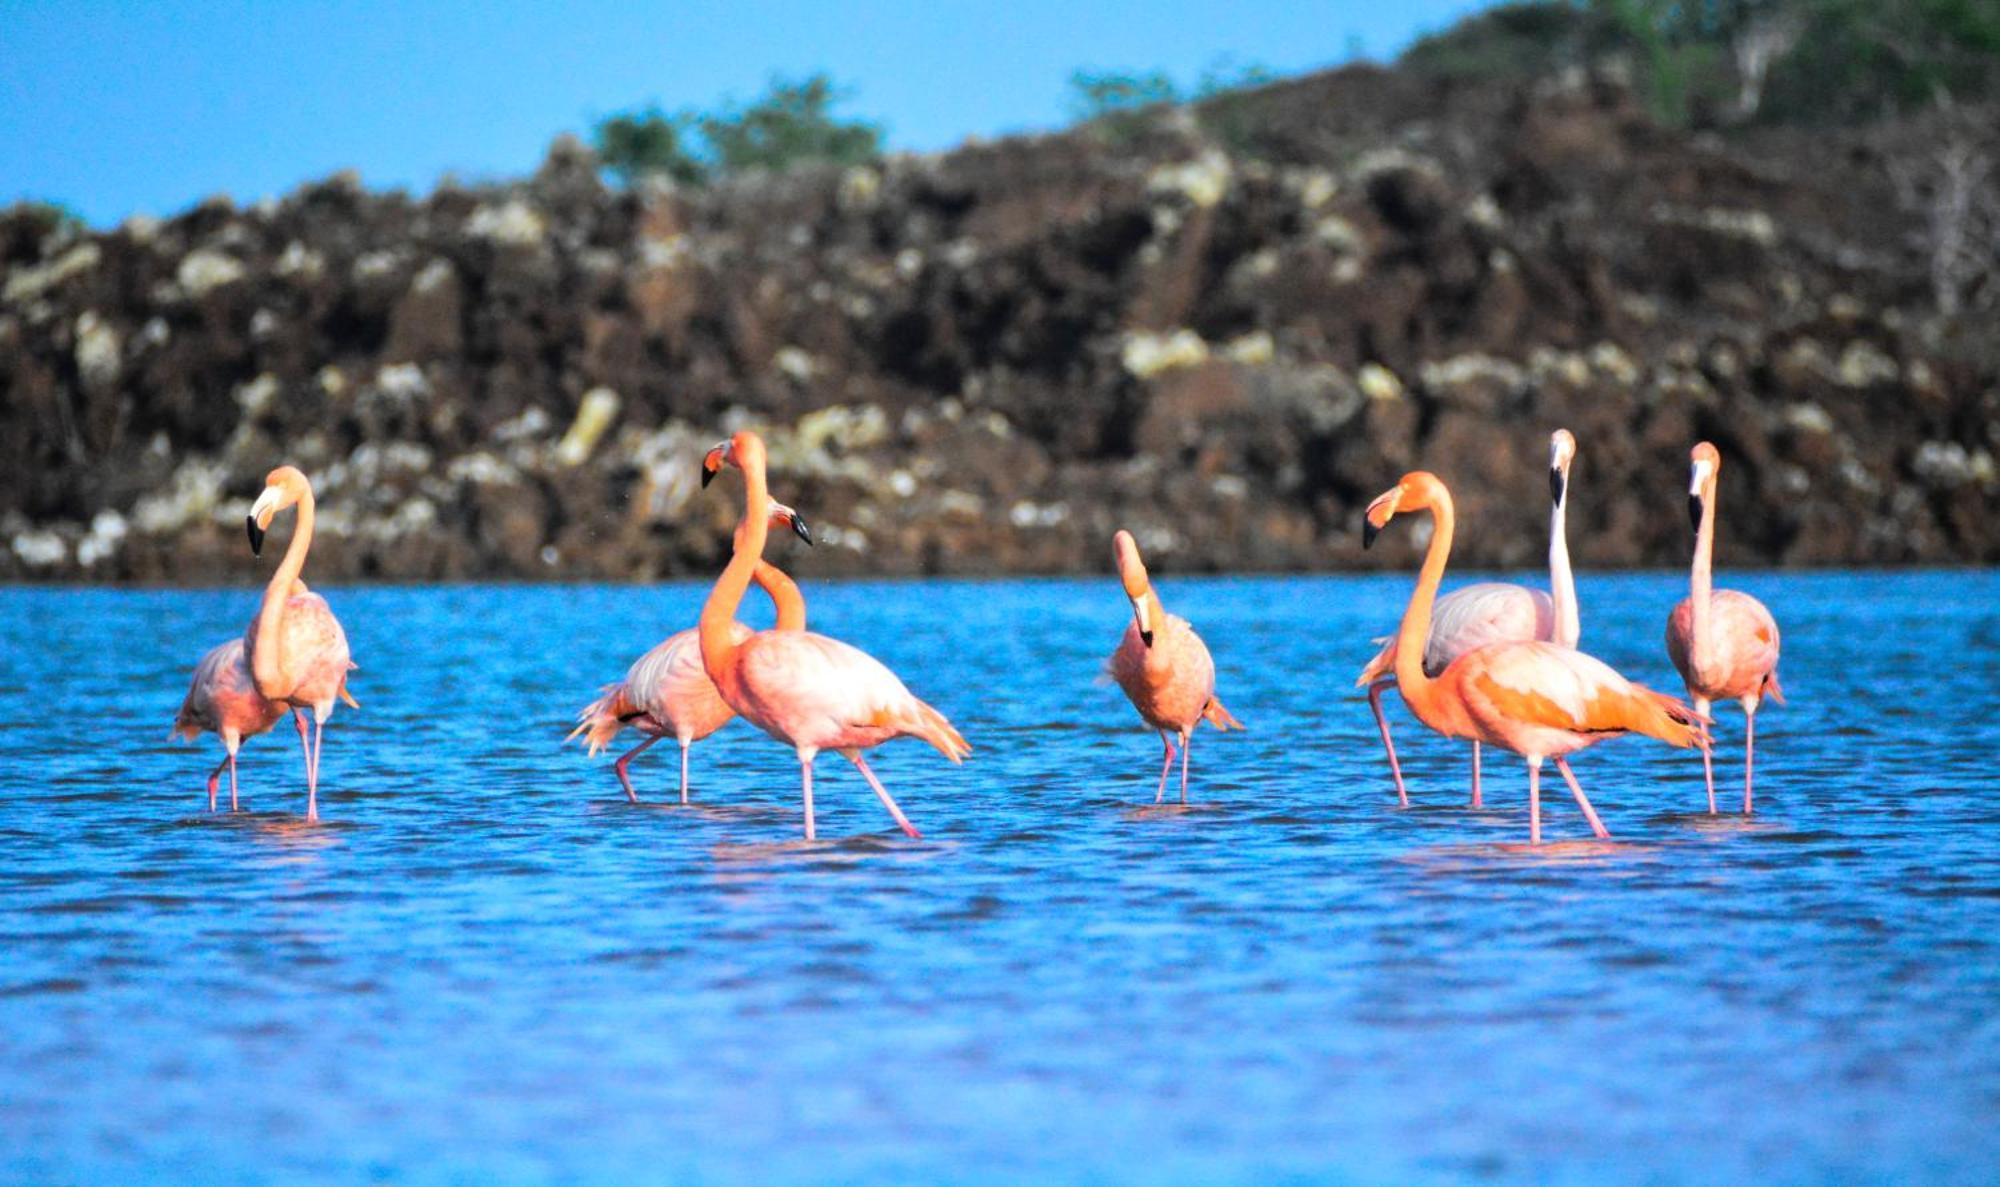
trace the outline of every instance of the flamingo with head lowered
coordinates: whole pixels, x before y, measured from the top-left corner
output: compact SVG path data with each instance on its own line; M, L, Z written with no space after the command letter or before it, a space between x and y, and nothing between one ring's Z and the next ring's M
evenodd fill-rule
M1399 512L1431 510L1435 527L1416 586L1397 633L1395 667L1398 691L1422 723L1443 734L1501 746L1525 757L1530 773L1530 843L1540 844L1540 772L1544 760L1553 757L1596 836L1610 836L1569 768L1566 756L1609 737L1636 731L1680 747L1708 745L1702 719L1680 700L1631 683L1597 658L1545 641L1494 642L1462 653L1434 677L1424 670L1421 648L1431 629L1433 609L1452 543L1454 517L1449 491L1433 473L1415 470L1369 504L1364 519L1364 547Z
M1544 639L1574 649L1580 640L1580 616L1566 539L1566 510L1571 468L1576 454L1575 438L1567 429L1558 429L1551 435L1549 480L1552 500L1549 547L1550 593L1508 583L1475 583L1439 597L1422 655L1424 672L1435 677L1461 654L1493 642ZM1367 686L1369 703L1385 747L1400 806L1408 807L1408 799L1381 698L1383 691L1395 685L1396 638L1392 635L1355 682ZM1482 807L1481 743L1473 739L1471 807Z
M266 699L292 710L306 758L308 785L307 821L317 821L316 794L323 723L330 717L338 700L359 708L346 689L347 673L354 668L344 631L323 597L309 591L300 576L314 530L315 502L309 481L301 471L289 465L272 470L246 521L252 553L260 555L263 540L276 514L296 505L297 525L285 554L267 586L260 609L244 634L246 656L257 692ZM308 742L305 715L307 708L313 712L312 735Z
M237 753L242 740L270 730L287 712L287 706L267 699L258 691L245 656L244 640L239 636L213 648L200 661L169 736L193 740L206 730L216 733L224 745L226 755L206 780L210 812L216 811L219 777L226 766L230 777L230 811L238 811Z
M731 628L768 537L769 507L766 448L760 437L744 429L704 457L704 486L725 463L737 466L745 476L745 515L735 551L703 607L698 636L704 668L727 704L745 719L795 750L800 763L806 840L815 839L812 768L819 751L834 750L854 763L903 832L912 837L921 836L869 767L861 751L898 736L913 736L929 743L956 764L972 749L941 713L911 694L889 668L851 645L807 631L766 630L739 639Z
M675 633L634 661L623 680L603 687L601 696L580 711L577 725L564 742L585 734L589 755L596 756L628 724L647 739L615 761L614 770L631 803L639 802L627 770L632 759L665 736L677 739L680 750L680 802L689 803L689 749L692 743L712 735L737 715L721 697L702 664L697 628L691 627ZM776 631L803 631L806 620L804 600L796 584L772 563L760 560L752 577L771 599L776 613ZM814 542L807 524L790 507L772 502L770 526L787 526L810 546ZM731 629L738 642L752 634L748 626L733 622Z
M1154 802L1161 802L1175 755L1175 738L1181 743L1181 802L1187 803L1188 760L1192 732L1204 719L1221 731L1244 728L1215 695L1215 667L1207 647L1186 619L1167 613L1152 585L1135 541L1129 532L1121 530L1114 535L1114 560L1135 615L1108 663L1109 674L1124 691L1144 721L1160 733L1166 749Z
M1676 605L1667 622L1666 645L1671 661L1682 676L1695 709L1705 715L1715 699L1736 699L1746 715L1743 812L1751 814L1755 716L1765 695L1783 705L1784 697L1775 671L1780 657L1780 632L1772 614L1758 599L1741 591L1712 589L1711 569L1720 455L1713 444L1703 441L1693 448L1688 510L1696 539L1690 582L1690 596ZM1704 749L1703 759L1709 813L1717 811L1711 754Z

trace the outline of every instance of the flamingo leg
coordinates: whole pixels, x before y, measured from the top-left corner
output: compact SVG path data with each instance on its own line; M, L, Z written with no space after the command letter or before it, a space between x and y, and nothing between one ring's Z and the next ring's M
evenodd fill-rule
M804 838L809 841L816 839L813 803L812 757L801 755L803 809L804 813Z
M1394 748L1389 725L1382 707L1381 697L1384 690L1395 685L1392 677L1373 681L1368 687L1368 699L1386 751L1400 806L1406 808L1409 804L1397 754Z
M231 757L226 755L224 759L220 761L207 780L207 788L209 804L209 812L216 812L219 778L224 767L230 765Z
M1472 786L1470 808L1479 809L1483 807L1481 776L1481 744L1475 739L1472 743Z
M233 750L229 753L228 762L230 777L230 791L231 813L238 812L238 784L236 755Z
M1556 757L1556 764L1569 786L1578 804L1590 825L1595 836L1600 839L1608 839L1610 835L1582 790L1565 757Z
M1165 755L1156 792L1156 804L1163 802L1164 790L1176 754L1171 735L1163 731L1161 735L1165 748Z
M1191 747L1192 729L1181 735L1181 764L1180 797L1182 805L1188 804L1188 797L1187 793Z
M1751 709L1746 715L1746 744L1744 786L1744 803L1743 812L1747 816L1752 814L1753 808L1752 779L1753 775L1755 710Z
M1532 756L1527 758L1530 775L1530 801L1531 845L1539 845L1541 841L1539 782L1542 758L1538 756Z
M293 717L303 752L309 788L313 785L314 775L312 750L303 710L294 707ZM309 789L309 802L311 793Z
M903 832L912 838L921 839L922 835L911 823L875 775L858 750L841 751L858 768Z
M684 737L678 738L680 751L680 794L682 806L687 806L689 802L689 754L691 739Z
M1709 814L1714 815L1717 811L1714 783L1711 747L1703 746L1702 755ZM1694 698L1692 706L1696 714L1706 717L1710 714L1710 702L1704 698Z
M629 778L628 765L632 759L659 740L659 735L648 738L636 747L619 758L613 766L618 779L628 797L629 802L638 803L639 799ZM682 791L685 795L685 783Z
M312 757L309 769L309 800L307 818L308 822L317 822L318 818L316 807L316 790L323 739L323 723L316 716L313 727L312 750Z

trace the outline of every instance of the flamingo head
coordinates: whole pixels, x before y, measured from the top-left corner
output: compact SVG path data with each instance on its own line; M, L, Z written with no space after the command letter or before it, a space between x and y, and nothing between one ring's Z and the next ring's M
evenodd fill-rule
M1449 501L1441 480L1428 471L1412 471L1404 475L1397 485L1371 501L1364 512L1363 535L1364 550L1371 545L1384 527L1399 512L1430 509L1437 501Z
M770 505L769 526L773 528L789 527L794 533L809 546L815 544L811 532L806 522L793 508L773 500Z
M267 475L265 486L253 504L246 520L246 529L253 556L260 556L262 544L271 524L277 513L298 503L310 490L309 482L303 473L295 467L286 464L273 470Z
M1153 645L1155 624L1151 621L1152 603L1149 578L1135 540L1129 532L1121 529L1114 536L1114 560L1124 589L1133 606L1136 624L1142 641L1149 649Z
M1572 434L1566 429L1557 429L1551 434L1550 486L1552 501L1559 505L1564 502L1570 468L1576 453L1576 442Z
M1712 502L1720 461L1719 452L1713 444L1703 440L1691 450L1691 471L1688 506L1691 528L1698 533L1701 527L1705 506Z
M760 437L748 430L739 430L728 439L711 448L703 458L701 482L704 489L726 465L734 465L741 470L746 467L746 458L753 456L762 461L764 447Z

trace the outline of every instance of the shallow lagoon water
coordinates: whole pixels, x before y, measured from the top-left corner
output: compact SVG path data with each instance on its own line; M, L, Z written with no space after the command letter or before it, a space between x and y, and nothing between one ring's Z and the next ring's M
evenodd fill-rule
M1615 839L1595 844L1557 779L1544 799L1548 847L1526 851L1525 776L1510 755L1488 758L1486 811L1466 810L1466 755L1395 712L1415 807L1399 812L1354 674L1400 611L1409 577L1181 579L1164 572L1160 591L1207 636L1244 735L1198 734L1189 809L1150 807L1160 745L1098 673L1129 612L1114 580L806 584L814 627L867 647L955 720L978 751L959 769L912 740L878 750L877 769L927 836L905 840L844 761L819 761L820 844L800 842L795 764L787 751L739 722L694 750L695 806L674 804L670 744L633 763L646 806L626 805L605 759L558 745L576 708L650 643L695 618L701 586L328 588L362 668L327 733L320 828L303 826L303 767L289 730L244 746L244 814L209 816L201 784L220 747L163 741L195 658L249 618L254 592L0 590L0 1178L15 1180L943 1181L1995 1181L2000 1178L2000 808L1992 770L2000 710L2000 577L1990 573L1730 575L1778 613L1789 705L1762 715L1757 817L1704 816L1698 759L1639 738L1598 745L1574 764ZM1634 678L1678 691L1660 636L1684 577L1584 577L1584 646ZM1718 727L1722 802L1737 799L1743 728L1732 708Z

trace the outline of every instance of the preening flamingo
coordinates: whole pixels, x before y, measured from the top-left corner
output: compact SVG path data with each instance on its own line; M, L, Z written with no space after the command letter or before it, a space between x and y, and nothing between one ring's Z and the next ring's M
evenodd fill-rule
M1114 535L1114 560L1134 616L1108 663L1109 674L1124 691L1143 720L1160 733L1166 749L1155 801L1161 802L1175 755L1174 739L1179 738L1182 759L1181 802L1187 803L1188 757L1192 733L1203 719L1222 731L1244 728L1215 695L1215 668L1208 649L1186 619L1167 613L1151 584L1135 539L1122 529Z
M1500 641L1545 640L1574 649L1580 638L1580 616L1566 540L1566 509L1570 470L1576 454L1575 438L1566 429L1557 429L1551 436L1550 486L1552 501L1549 550L1551 594L1509 583L1478 583L1457 589L1438 599L1422 657L1426 674L1437 676L1458 656L1477 647ZM1396 638L1392 635L1360 674L1355 684L1367 686L1369 703L1385 747L1400 805L1408 807L1408 798L1381 699L1384 690L1395 685ZM1480 742L1473 740L1471 807L1482 807Z
M1753 809L1754 720L1763 696L1785 703L1776 672L1780 656L1779 629L1772 614L1758 599L1740 591L1711 589L1711 570L1720 452L1709 442L1694 446L1688 507L1696 539L1690 582L1690 596L1676 605L1667 622L1666 647L1670 658L1683 679L1695 710L1706 715L1715 699L1737 699L1747 716L1743 811L1747 816ZM1709 813L1717 811L1711 753L1705 749L1703 755Z
M822 750L834 750L853 762L903 831L914 838L920 835L863 759L861 751L903 734L921 738L957 764L972 749L941 713L913 696L889 669L865 653L845 643L806 631L762 630L739 640L731 628L768 537L769 509L764 442L746 429L710 451L704 460L704 484L725 464L735 464L745 475L744 530L701 615L698 636L704 667L726 703L746 720L795 749L800 762L806 839L815 839L812 791L813 758Z
M1681 701L1630 682L1596 658L1547 641L1494 642L1459 655L1434 678L1423 669L1422 646L1431 628L1433 608L1452 544L1454 517L1449 491L1434 474L1416 470L1369 504L1364 519L1364 548L1398 512L1431 510L1435 527L1417 583L1399 628L1394 670L1400 695L1423 724L1441 733L1497 745L1523 755L1529 767L1531 843L1540 844L1539 775L1544 759L1553 757L1596 836L1609 836L1569 767L1567 755L1609 737L1636 731L1678 746L1708 745L1701 719Z
M635 661L623 680L603 687L601 696L580 711L577 725L564 742L585 734L589 755L596 756L628 723L648 738L616 761L614 770L631 803L639 802L626 768L632 759L663 737L675 737L680 747L680 801L689 803L688 755L692 743L709 737L737 715L723 700L703 668L696 627L677 632ZM804 601L796 584L773 564L760 560L752 577L774 604L777 630L803 631L806 619ZM772 503L770 526L788 526L809 545L813 543L809 527L790 507ZM735 622L730 629L739 643L752 633L747 626Z
M287 713L287 706L267 699L258 691L245 656L244 640L236 637L211 649L197 664L190 687L168 736L193 740L206 730L218 734L227 754L206 780L210 812L216 810L219 777L225 766L229 771L231 812L238 811L237 753L242 740L268 731Z
M314 530L315 502L309 481L301 471L289 465L272 470L246 521L252 554L261 555L262 543L277 512L297 506L297 524L285 554L267 586L258 615L251 621L243 640L256 691L266 699L292 710L306 759L309 794L306 820L317 821L316 794L323 724L332 714L337 699L359 708L346 689L347 672L354 669L344 631L323 597L309 591L300 576ZM313 727L308 741L304 710L312 709Z

